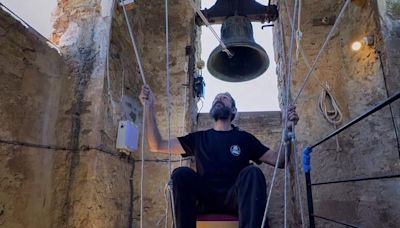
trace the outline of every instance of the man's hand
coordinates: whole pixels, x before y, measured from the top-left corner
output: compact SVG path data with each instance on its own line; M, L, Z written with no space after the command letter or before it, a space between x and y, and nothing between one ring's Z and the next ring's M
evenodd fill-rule
M288 110L287 119L288 117L288 130L290 131L292 130L294 125L296 125L299 120L298 114L297 114L296 110L296 106L294 105L289 105Z
M146 106L151 107L154 105L154 96L149 86L147 85L143 85L141 92L139 96L140 102L141 100L142 105Z

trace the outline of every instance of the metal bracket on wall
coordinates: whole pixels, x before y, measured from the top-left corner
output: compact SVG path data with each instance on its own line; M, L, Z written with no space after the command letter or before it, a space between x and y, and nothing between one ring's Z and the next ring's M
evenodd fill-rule
M136 6L135 0L120 0L119 3L120 6L125 6L127 10L131 10L137 7Z
M236 15L248 17L251 21L260 21L261 23L275 21L279 16L278 12L277 5L269 4L266 6L259 3L254 0L217 0L215 4L209 9L201 10L211 25L212 24L222 24L227 17ZM205 24L203 22L199 16L196 16L196 24L200 26Z
M331 16L329 17L325 16L327 17L318 18L314 18L312 21L312 25L315 26L330 26L334 25L334 24L336 20L336 16Z

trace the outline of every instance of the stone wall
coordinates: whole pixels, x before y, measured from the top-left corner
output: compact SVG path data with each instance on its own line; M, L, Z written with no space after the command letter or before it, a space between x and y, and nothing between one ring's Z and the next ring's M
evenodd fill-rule
M59 42L67 56L67 63L74 69L78 69L75 73L78 81L76 96L81 97L81 101L75 105L76 109L86 108L76 125L80 130L79 145L89 144L93 145L99 144L108 149L114 148L117 125L118 121L127 119L133 121L141 130L142 120L142 108L137 97L143 84L129 35L127 26L121 6L103 9L109 5L102 1L60 2L53 39ZM137 45L146 81L152 89L156 97L156 113L162 135L166 139L168 130L166 110L167 108L165 58L165 24L164 5L156 1L137 1L127 12ZM193 47L193 43L196 37L193 12L188 3L182 4L178 1L169 1L169 21L170 41L169 45L170 59L171 124L171 135L183 134L187 128L191 128L191 117L186 110L193 109L193 102L190 98L192 91L189 85L191 72L194 66L189 65L189 59L194 57L195 52L188 52L188 47ZM137 163L145 159L144 206L144 227L156 227L165 221L165 207L164 190L168 177L168 165L165 161L166 156L149 153L145 147L145 157L141 157L140 150L131 154ZM133 209L130 220L133 226L137 226L140 218L140 180L141 170L139 165L135 167L133 179ZM81 214L86 210L82 205L75 210ZM96 184L87 183L87 187L93 188ZM77 194L81 194L80 187L76 189ZM109 66L107 67L107 54L109 58ZM100 168L108 164L99 164ZM103 210L112 210L109 206ZM96 46L101 48L96 53ZM89 167L81 166L84 170ZM78 213L72 217L79 217ZM110 22L111 11L113 16ZM90 204L90 199L85 203ZM101 114L98 110L104 110Z
M142 158L139 150L127 156L114 150L119 120L132 120L141 130L142 108L137 97L143 83L139 71L121 7L110 0L59 1L55 16L55 22L52 40L60 47L60 51L47 45L47 41L3 11L0 11L0 77L1 81L0 120L0 138L9 142L0 146L0 226L9 227L137 227L140 219L140 160L144 158L144 227L160 227L165 221L166 202L164 198L165 185L169 177L167 156L148 153ZM298 111L301 119L296 130L299 147L311 144L335 129L318 113L317 100L322 89L315 77L328 84L344 115L344 124L399 90L398 41L398 7L395 1L378 1L367 0L351 3L318 64L315 72L298 100ZM338 138L342 150L337 152L334 138L318 147L312 156L312 177L314 182L357 177L365 177L399 173L400 167L395 128L400 129L399 102L392 105L392 111L387 107L341 134ZM194 130L212 127L208 114L200 114L198 124L194 120L196 109L191 84L196 57L199 55L198 30L194 24L194 14L188 2L173 0L169 2L171 113L170 127L172 137ZM314 187L315 214L366 227L395 227L399 222L399 185L397 179L390 179ZM154 0L136 2L128 13L140 54L146 79L156 96L156 115L163 138L168 137L165 56L165 25L164 4ZM337 16L344 1L314 1L303 1L301 28L303 34L302 47L309 62L313 61L332 25L323 25L321 18ZM254 134L264 143L276 149L281 133L281 114L277 112L238 113L237 125ZM274 43L278 68L281 102L283 99L290 33L287 11L292 13L293 1L279 1L280 17L274 28ZM283 222L283 171L279 171L268 215L272 227L281 227ZM294 198L294 160L292 156L290 170L289 227L300 227L299 205ZM298 93L308 69L301 58L293 63L292 97ZM375 35L375 45L354 52L349 49L350 42L371 34ZM11 141L25 142L47 145L56 145L58 149L41 148L36 145L10 145ZM261 165L269 184L273 169L266 165ZM335 227L331 224L317 220L317 227ZM381 52L384 74L376 50ZM177 156L171 168L181 165ZM303 203L306 194L303 188ZM183 165L194 165L184 161Z
M338 102L344 116L343 124L353 119L386 98L386 89L378 57L375 49L380 46L382 41L378 39L373 47L365 46L357 53L349 49L352 42L370 34L380 37L381 29L377 22L379 17L374 1L365 1L361 6L351 3L345 12L344 16L317 65L316 70L299 98L297 105L301 120L297 129L297 138L302 145L309 145L333 131L334 127L327 122L318 111L317 106L318 97L321 91L321 87L315 77L319 78L323 84L327 83ZM335 139L330 140L315 149L311 160L313 167L312 176L313 182L317 182L344 179L358 177L369 177L399 173L399 157L392 116L388 107L387 107L339 135L338 139L342 150L337 152ZM315 214L365 227L391 227L398 223L398 201L400 196L397 190L399 186L397 179L391 179L318 186L313 187ZM332 25L324 25L319 22L324 17L337 17L344 1L337 2L327 1L310 1L303 3L301 29L303 36L301 43L307 58L312 63L321 47ZM290 34L290 28L285 5L281 6L281 22L284 26L275 30L275 43L279 53L283 51L279 47L284 47L288 53ZM299 61L294 61L292 92L293 97L297 95L308 70L301 57ZM287 55L280 54L277 59L282 69L288 61ZM317 220L317 227L335 227L335 224ZM279 46L283 42L278 38L282 31L284 35L284 46ZM315 10L316 3L321 6L319 10ZM293 15L291 4L289 11ZM284 68L279 72L287 72Z
M194 102L191 95L193 92L190 85L194 61L190 66L190 59L195 57L194 40L197 38L193 12L188 2L169 1L169 24L170 82L171 106L170 131L172 138L183 134L190 129L192 122L189 110L193 110ZM168 139L168 120L167 111L168 105L166 89L166 71L165 22L165 7L158 1L138 1L132 10L127 11L137 45L146 81L156 96L156 117L162 137ZM141 105L137 97L143 84L132 46L123 12L121 7L117 7L113 18L112 33L110 48L110 68L111 98L114 103L121 102L121 97L129 97L134 108L134 112L130 115L120 116L119 118L131 118L141 130L143 118ZM165 222L165 212L166 208L165 189L169 176L168 156L151 153L147 151L147 143L146 141L144 158L142 158L140 149L132 155L138 161L145 160L144 169L144 191L143 198L144 202L143 227L161 227ZM138 164L134 171L134 202L133 222L134 227L139 226L140 218L140 185L141 168ZM178 157L173 157L172 169L180 165ZM173 221L168 216L168 222Z
M51 46L48 42L35 31L19 22L8 13L0 9L0 111L0 138L10 143L0 143L0 227L48 227L55 226L62 216L62 210L65 200L65 183L67 182L68 152L57 150L27 146L21 146L22 142L41 145L56 145L62 148L68 147L69 127L63 129L62 126L68 126L70 122L69 116L61 111L65 107L63 102L68 95L71 84L63 59L56 48Z

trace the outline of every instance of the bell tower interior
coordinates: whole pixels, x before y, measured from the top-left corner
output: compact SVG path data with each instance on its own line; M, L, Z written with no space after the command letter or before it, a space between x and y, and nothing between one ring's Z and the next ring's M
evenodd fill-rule
M161 227L172 223L167 191L170 170L180 166L194 167L195 159L151 153L142 132L143 108L138 97L145 79L155 95L155 115L162 138L175 137L212 127L213 122L208 113L199 112L198 103L210 85L200 80L202 68L209 64L201 62L202 49L215 47L201 41L201 33L208 29L192 5L197 6L211 23L222 24L232 12L203 7L200 0L171 0L167 1L145 0L57 0L51 35L45 38L3 2L0 7L0 226L9 227L141 227ZM329 1L274 0L261 2L250 0L233 1L219 0L215 4L227 2L238 5L233 12L252 21L263 21L272 31L273 56L267 51L267 61L255 42L247 41L239 47L250 46L256 57L245 57L235 48L227 49L240 58L240 63L261 61L258 67L275 71L279 111L240 111L233 123L256 136L264 144L276 149L281 143L285 121L282 117L289 102L296 104L300 120L295 128L296 145L286 171L287 185L285 191L285 170L278 170L273 182L274 168L266 164L259 165L266 178L268 191L272 188L268 212L269 227L295 227L310 226L307 187L312 185L313 213L316 227L338 227L326 218L358 227L397 227L400 222L400 195L399 191L400 159L400 102L396 100L313 149L311 156L311 184L307 185L301 160L303 147L309 147L400 92L400 33L400 2L393 0L351 0ZM132 123L138 142L136 150L121 150L117 148L121 120ZM233 65L227 70L234 78L221 78L239 85L252 81L257 72L238 80L235 75L246 75ZM224 42L232 44L238 36L227 35ZM251 101L273 99L262 93ZM215 69L229 64L218 58ZM231 60L222 46L220 55ZM253 93L251 87L242 93ZM275 7L260 9L259 5Z

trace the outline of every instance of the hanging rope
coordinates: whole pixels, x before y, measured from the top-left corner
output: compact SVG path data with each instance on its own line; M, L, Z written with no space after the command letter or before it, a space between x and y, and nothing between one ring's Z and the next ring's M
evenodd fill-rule
M287 132L288 126L288 109L290 100L291 92L292 73L293 69L292 70L293 54L293 49L295 37L296 31L295 33L295 29L294 22L291 26L291 34L289 52L289 58L287 75L285 101L285 111L284 115L285 119L284 130L285 138ZM287 208L288 188L288 164L287 157L289 151L285 143L285 167L284 188L284 228L287 228ZM298 10L297 11L299 4L299 0L296 0L295 3L293 11L294 11L293 16L294 20L296 18ZM285 142L286 144L288 139L286 137ZM294 134L294 128L293 130L292 128L293 132Z
M284 228L287 228L287 195L288 189L287 191L288 172L287 157L288 153L286 145L287 141L287 134L288 120L287 116L290 99L290 91L292 76L292 72L293 50L295 34L295 27L293 23L291 26L291 34L289 52L289 61L287 73L286 88L286 92L284 96L284 126L281 143L278 153L277 159L272 180L270 192L268 196L267 203L264 213L263 221L261 227L263 228L265 225L267 214L269 204L272 190L272 187L274 183L276 172L277 166L279 159L282 145L285 145L285 166L284 189ZM296 0L295 3L293 17L296 18L298 5L299 0Z
M324 93L329 93L329 98L334 100L336 107L333 109L337 109L341 116L341 112L335 100L334 96L330 93L330 89L328 85L324 85L321 81L317 75L314 75L314 79L315 78L322 89L321 94ZM309 70L310 71L311 71L311 67L307 58L305 55L304 51L301 46L298 46L298 51L299 51L304 62ZM292 17L291 19L290 13L287 6L286 7L286 2L284 2L286 11L291 25L293 24ZM341 149L338 140L338 139L336 136L337 151L340 151ZM341 122L341 121L340 121L336 124L335 129ZM297 175L299 174L297 173L296 173Z
M196 5L194 1L193 0L189 0L190 3L195 12L199 15L203 22L206 26L206 27L210 29L210 30L213 34L220 44L223 50L222 51L226 53L230 58L233 57L233 54L229 51L224 43L220 38L213 28L211 26L207 19L201 11Z
M274 186L276 174L277 172L277 166L275 166L274 169L272 178L271 182L271 186L267 197L267 202L265 207L263 219L262 223L261 228L264 228L265 226L267 216L269 207L269 205L272 193L272 190ZM281 150L284 143L283 133L281 136L281 140L278 149L278 155L275 163L278 163L280 156ZM283 42L283 35L282 31L283 31L282 23L280 23L280 36L282 44ZM285 49L284 51L285 46L283 44L282 48L282 52L285 53Z
M130 17L128 17L124 3L122 1L124 0L120 0L122 5L123 11L125 18L125 20L127 24L128 30L134 51L137 63L139 67L139 71L144 85L147 85L146 79L145 78L143 69L141 61L139 55L136 43L134 37L134 36L129 19L128 18Z
M302 4L302 0L299 0L298 14L298 18L297 22L298 22L296 34L296 62L298 62L299 52L299 51L301 47L302 33L300 29L301 25L301 14Z
M171 159L172 161L171 144L171 106L170 83L170 72L169 63L170 65L169 56L169 29L168 6L168 0L165 0L165 38L166 60L166 85L167 107L167 118L168 140L168 146L169 162L168 166L169 172L169 179L168 184L167 182L169 192L170 200L172 211L172 219L173 217L172 226L174 227L176 226L175 209L174 205L173 192L173 183L171 179L170 180L172 173L172 166ZM165 212L166 216L165 223L165 227L167 227L168 223L168 204L166 204L166 208Z
M274 169L271 183L271 187L270 187L267 199L266 208L265 206L264 214L262 222L261 228L264 228L265 226L268 210L271 197L273 186L274 188L275 179L277 171L278 166L276 165L275 165ZM277 159L275 164L279 163L278 162L280 157L281 151L283 144L283 140L281 140L281 142L279 146Z
M293 158L294 156L293 162L294 160L295 176L295 183L298 201L299 201L300 212L302 225L302 228L305 228L305 223L303 205L301 197L302 195L300 184L299 175L299 171L300 171L298 167L297 154L296 139L294 134L292 135L290 135L291 140L293 149L292 150L294 153Z
M144 106L143 111L142 131L141 144L141 166L140 187L140 228L143 228L144 200L143 196L144 190L143 191L144 183L144 146L145 142L144 138L145 138L146 108ZM122 1L121 3L123 10L125 19L128 29L133 48L134 48L135 55L137 63L139 67L139 71L144 85L147 85L145 78L143 69L134 37L134 36L128 17L125 7L124 3Z
M316 74L315 77L319 84L323 89L319 98L319 106L321 112L327 120L336 126L341 123L342 118L342 114L333 95L331 94L328 85L324 86ZM298 172L296 172L297 192L298 192L302 222L302 226L304 227L304 216L302 202L300 198L300 183L298 179ZM301 50L300 51L301 57L302 55L303 60L310 72L313 71L304 53L304 51L299 44L297 51ZM286 2L284 2L288 17L291 25L293 24L292 17L291 19L290 13L287 6L286 7ZM331 104L331 111L327 111L325 101L327 96L329 100L329 104ZM338 140L337 135L336 137L337 150L340 151L341 149ZM342 13L347 6L345 5L342 10L337 20L341 17ZM294 161L297 170L298 170L297 165L297 156ZM303 84L301 91L300 89L299 95L295 98L297 99L300 94L304 86ZM298 27L300 24L300 19L298 22ZM301 11L299 10L299 16ZM305 81L307 81L307 77Z
M311 68L310 64L306 56L305 55L304 51L301 45L299 47L299 51L302 58L307 67L308 70L312 69ZM283 1L284 7L286 10L286 14L290 23L291 26L293 26L293 22L291 16L291 15L288 8L286 4L286 1ZM317 75L314 75L314 77L322 88L326 88L325 87ZM302 38L302 34L301 32L301 36Z
M309 78L313 72L320 58L322 53L325 49L328 43L337 27L345 11L345 10L351 1L352 0L346 0L346 1L339 14L335 22L326 39L316 57L311 67L311 68L305 77L304 81L298 93L294 99L293 103L296 104L298 99L307 83Z

